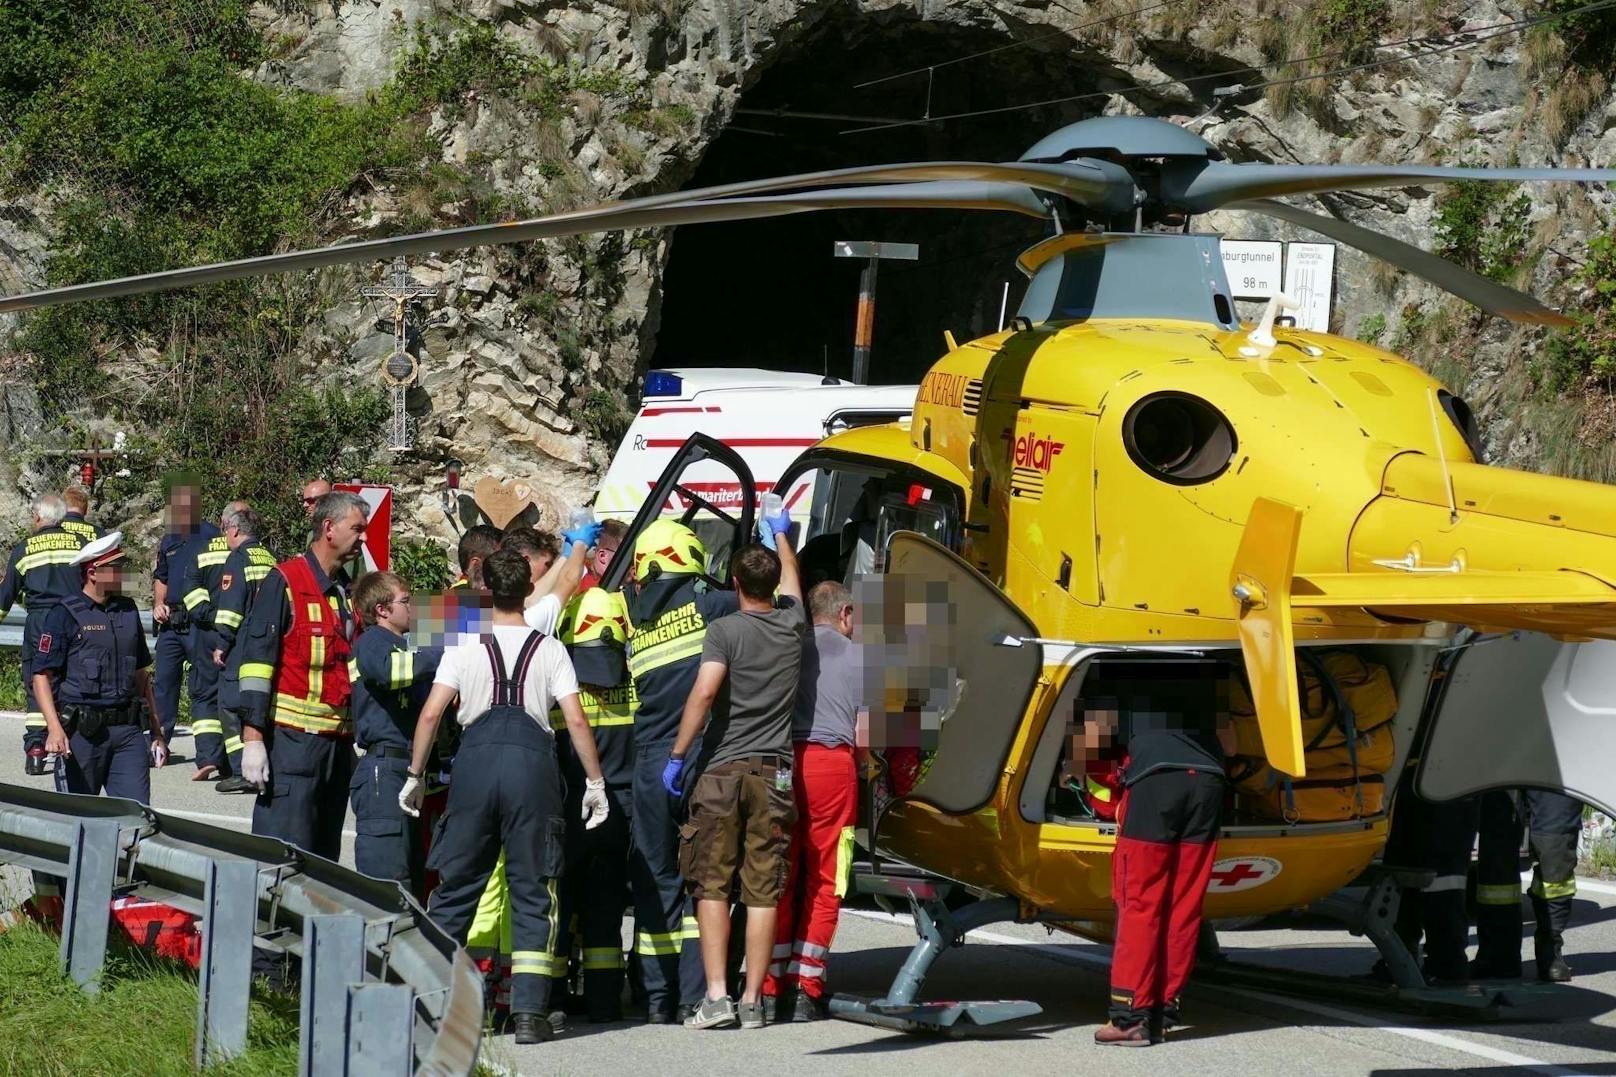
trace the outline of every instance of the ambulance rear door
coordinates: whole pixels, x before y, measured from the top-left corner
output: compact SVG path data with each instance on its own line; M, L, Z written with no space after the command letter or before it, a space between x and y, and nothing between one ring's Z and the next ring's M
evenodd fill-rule
M1545 635L1525 632L1494 638L1485 637L1456 653L1448 671L1433 683L1434 709L1417 778L1417 790L1430 800L1449 800L1487 789L1532 787L1565 792L1608 813L1616 813L1616 642L1563 643Z

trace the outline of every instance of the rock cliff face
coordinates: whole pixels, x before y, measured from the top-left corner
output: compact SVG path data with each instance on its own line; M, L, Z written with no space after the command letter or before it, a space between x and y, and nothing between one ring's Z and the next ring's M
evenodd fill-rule
M471 86L425 118L443 164L473 181L482 204L512 217L743 176L921 157L1011 159L1049 129L1099 113L1146 113L1188 122L1233 160L1603 165L1616 161L1616 99L1597 72L1562 76L1555 39L1505 32L1470 45L1449 35L1525 18L1521 3L1358 0L1201 0L1130 13L1115 0L1075 5L973 0L620 0L620 6L515 0L339 0L333 3L260 5L255 24L276 48L242 77L354 102L386 85L418 32L439 40L490 23L510 49L578 71L560 102ZM923 262L884 277L875 366L884 381L916 380L950 328L958 335L994 329L1015 248L1038 237L1025 223L905 214L886 219L855 215L552 242L450 254L415 262L415 279L439 291L423 310L420 381L432 399L412 454L376 457L399 488L400 531L451 537L437 500L444 460L464 460L466 475L535 478L556 510L587 498L633 406L634 378L649 362L844 368L854 287L849 267L829 260L828 239L873 238L921 241ZM1424 360L1477 405L1494 461L1564 468L1565 422L1547 439L1524 372L1543 335L1490 320L1343 247L1337 261L1335 326ZM1616 214L1611 192L1542 186L1513 193L1476 227L1508 230L1520 283L1552 303L1573 298L1567 277ZM392 342L380 306L355 297L382 266L332 274L303 334L311 375L374 383ZM465 219L467 203L368 181L347 191L335 240ZM1438 189L1413 188L1331 197L1324 209L1429 249L1437 242ZM0 283L37 283L52 231L48 205L23 198L0 212ZM15 451L46 432L27 387L8 378L0 406L0 438ZM1404 57L1326 80L1246 90L1216 104L1211 89ZM1220 213L1200 223L1242 238L1313 238L1258 219ZM52 470L20 475L0 469L0 517L16 518L18 487L61 480ZM855 135L841 131L930 114L943 122ZM948 117L1040 101L1053 103L986 116ZM858 90L855 84L913 69L922 73ZM1284 68L1272 60L1326 53L1327 58Z

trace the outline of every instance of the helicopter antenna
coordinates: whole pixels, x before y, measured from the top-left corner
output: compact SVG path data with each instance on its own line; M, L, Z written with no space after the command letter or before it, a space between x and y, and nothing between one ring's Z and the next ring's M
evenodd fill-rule
M1437 453L1442 473L1443 485L1449 510L1450 524L1456 524L1459 519L1451 477L1442 441L1440 424L1438 416L1440 410L1435 388L1427 392Z
M1007 279L1003 286L1003 290L1001 298L1001 308L999 313L998 326L998 331L1003 331L1007 306L1009 283Z

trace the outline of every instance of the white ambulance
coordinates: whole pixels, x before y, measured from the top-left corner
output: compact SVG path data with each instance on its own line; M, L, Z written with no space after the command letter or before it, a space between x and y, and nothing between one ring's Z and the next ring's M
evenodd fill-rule
M792 462L805 450L832 433L858 426L908 420L918 386L866 386L813 374L741 368L651 370L645 376L641 407L613 458L594 502L596 518L632 521L674 455L693 433L705 433L736 452L750 469L758 493L771 490ZM661 510L666 515L686 515L692 496L705 500L707 509L736 510L741 494L734 472L715 461L693 463ZM811 470L782 496L799 519L812 503L815 472Z

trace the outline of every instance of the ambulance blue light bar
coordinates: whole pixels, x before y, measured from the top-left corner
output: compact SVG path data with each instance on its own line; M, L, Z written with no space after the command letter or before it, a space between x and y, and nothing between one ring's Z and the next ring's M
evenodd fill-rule
M651 370L646 373L642 395L646 397L676 397L682 394L682 380L678 375L662 370Z

